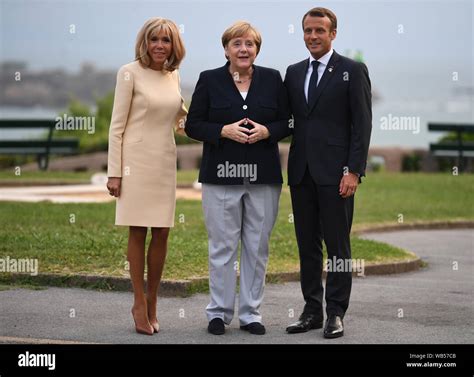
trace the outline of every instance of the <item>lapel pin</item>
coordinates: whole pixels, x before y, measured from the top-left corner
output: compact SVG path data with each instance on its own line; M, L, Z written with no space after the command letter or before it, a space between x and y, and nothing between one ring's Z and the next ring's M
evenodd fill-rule
M328 71L331 72L333 71L333 67L332 66L328 68Z

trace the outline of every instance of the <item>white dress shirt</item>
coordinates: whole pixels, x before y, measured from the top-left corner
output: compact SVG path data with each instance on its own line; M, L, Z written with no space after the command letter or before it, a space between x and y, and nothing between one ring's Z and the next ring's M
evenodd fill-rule
M333 53L333 49L331 49L331 50L321 57L322 58L316 59L319 61L318 72L318 78L317 85L319 85L319 83L325 71L331 57ZM312 62L316 60L310 54L308 69L307 71L304 85L304 89L306 101L308 101L308 90L310 78L313 71L313 67Z

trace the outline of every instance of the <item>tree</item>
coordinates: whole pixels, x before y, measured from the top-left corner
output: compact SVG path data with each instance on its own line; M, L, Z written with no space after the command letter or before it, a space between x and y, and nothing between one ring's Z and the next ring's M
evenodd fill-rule
M95 128L94 134L89 133L85 130L77 130L65 132L62 134L55 133L57 137L75 137L79 138L79 148L81 153L88 153L100 151L107 151L108 145L108 136L113 107L114 93L111 92L104 97L96 99L96 108L95 112L86 105L76 99L70 101L66 114L69 117L88 117L94 120ZM175 134L176 144L192 144L198 142L186 136ZM62 117L63 113L58 116Z
M100 151L107 151L108 141L108 136L111 117L113 107L114 93L112 92L103 97L96 100L96 108L95 112L86 105L75 99L70 101L66 114L69 117L86 117L89 121L94 122L94 132L90 133L86 130L70 130L66 133L60 134L56 134L56 136L71 137L75 137L79 138L79 146L80 152L84 153ZM63 114L58 115L63 117Z

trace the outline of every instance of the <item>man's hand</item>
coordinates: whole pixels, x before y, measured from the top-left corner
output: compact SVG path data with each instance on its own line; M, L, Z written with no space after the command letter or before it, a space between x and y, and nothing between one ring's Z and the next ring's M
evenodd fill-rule
M252 144L261 140L266 139L270 136L270 134L268 130L265 126L251 120L252 119L247 119L250 124L254 127L249 131L250 135L248 139L249 144Z
M347 198L355 194L356 191L358 186L359 180L359 179L358 175L350 172L348 173L343 175L343 176L340 183L339 189L339 193L343 198Z
M118 197L120 196L121 182L122 177L109 177L108 180L107 184L107 188L109 191L109 193L111 196Z
M224 125L221 131L221 137L230 139L243 144L247 143L249 136L248 137L249 130L244 127L239 126L246 122L246 118L244 118L232 124Z

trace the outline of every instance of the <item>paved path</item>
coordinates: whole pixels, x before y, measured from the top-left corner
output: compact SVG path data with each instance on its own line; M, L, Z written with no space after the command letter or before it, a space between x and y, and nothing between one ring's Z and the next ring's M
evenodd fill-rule
M108 202L114 201L116 198L111 197L107 191L105 182L91 184L69 185L45 186L9 187L0 187L0 201L32 202L49 201L53 203L85 203ZM184 199L201 200L201 191L190 187L177 187L176 199Z
M418 271L398 275L374 276L354 279L351 303L345 320L346 336L333 340L324 340L321 330L314 330L304 334L287 335L283 329L294 320L290 314L298 316L302 308L302 299L298 282L266 286L262 312L267 331L266 336L255 336L239 330L236 318L223 336L213 336L206 332L207 324L204 311L208 298L203 293L189 298L162 298L159 302L161 332L152 336L137 335L134 331L129 313L132 300L131 293L52 288L44 290L13 289L0 292L0 343L45 342L49 339L71 342L119 343L379 343L474 343L474 292L474 231L465 229L450 230L406 231L368 234L363 237L393 244L412 250L428 263L428 267ZM457 270L453 269L453 262L457 262ZM76 316L71 318L72 309Z

